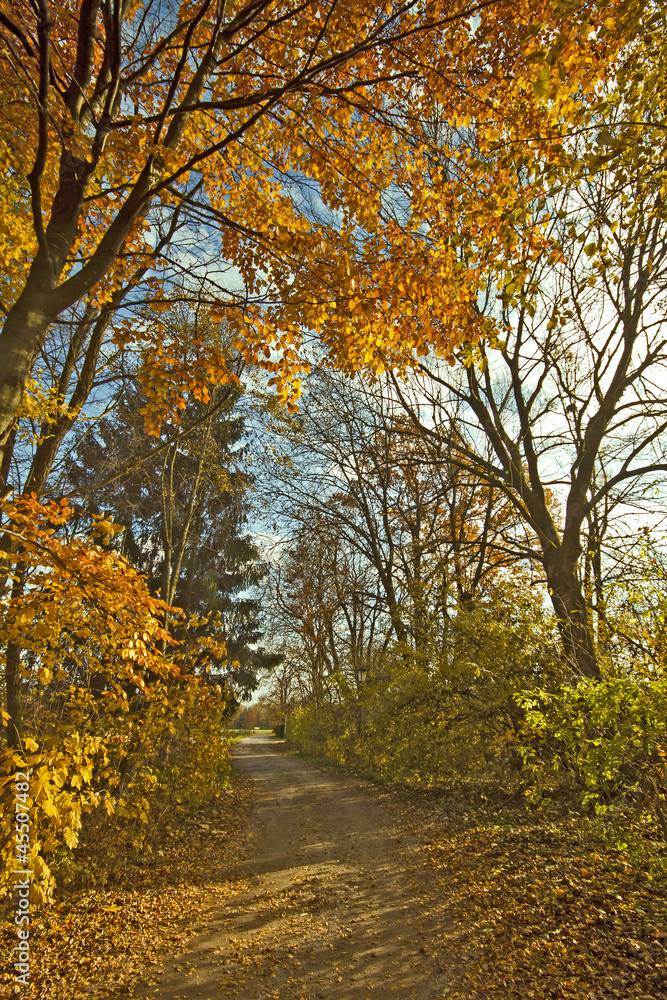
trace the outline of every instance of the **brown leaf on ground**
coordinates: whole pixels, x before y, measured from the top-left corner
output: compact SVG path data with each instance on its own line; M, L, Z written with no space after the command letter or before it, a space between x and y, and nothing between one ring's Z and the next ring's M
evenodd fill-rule
M465 975L465 988L451 997L556 1000L607 1000L613 998L654 998L667 995L667 888L662 881L638 869L622 851L602 847L586 831L579 816L549 822L523 816L517 811L512 824L491 814L477 823L463 823L461 815L443 822L433 818L424 851L454 899L454 911L467 925L467 934L478 944L477 953Z
M228 878L230 867L243 853L251 798L251 784L243 773L235 775L232 788L191 811L182 807L172 814L168 825L148 839L142 853L129 861L120 872L113 871L114 857L96 857L96 881L105 887L81 890L59 898L53 907L41 911L31 924L31 961L30 986L20 988L21 1000L75 1000L80 997L102 997L112 990L130 992L137 983L149 980L162 955L182 951L188 938L205 924L208 911L243 889L241 881ZM20 993L10 970L10 954L17 941L11 916L1 924L0 939L3 956L0 990L6 997Z

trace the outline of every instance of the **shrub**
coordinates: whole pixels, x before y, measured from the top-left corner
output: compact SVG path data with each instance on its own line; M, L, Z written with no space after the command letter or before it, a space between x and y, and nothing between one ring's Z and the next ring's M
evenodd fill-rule
M552 794L564 784L576 792L583 804L591 807L599 817L608 816L627 806L636 819L646 813L652 816L663 839L667 842L667 826L665 761L667 757L667 679L647 680L617 677L600 681L584 680L576 685L563 685L555 692L524 692L516 696L525 713L525 744L523 754L526 768L533 780L533 796Z

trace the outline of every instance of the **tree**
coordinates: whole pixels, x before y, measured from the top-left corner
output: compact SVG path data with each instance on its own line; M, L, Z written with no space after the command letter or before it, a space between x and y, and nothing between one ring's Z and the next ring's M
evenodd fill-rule
M168 247L185 255L189 248L176 241L180 215L175 211L168 227L159 231L156 245L143 266L136 268L124 285L115 289L109 301L96 306L89 300L76 306L50 327L38 355L38 373L27 382L13 433L14 441L6 454L6 466L9 471L11 458L14 468L10 479L17 491L43 495L64 441L83 414L83 409L92 394L96 410L102 405L108 410L136 367L136 359L126 348L127 323L132 316L136 331L134 348L141 350L144 368L149 364L151 340L159 333L162 346L170 342L175 318L183 315L182 300L194 299L194 310L201 309L196 290L190 291L177 284L174 290L177 300L166 323L160 323L151 300L156 293L162 309L165 297L140 284ZM191 350L187 361L191 379L201 363L219 365L222 359L214 344L197 359ZM117 314L122 305L124 322L118 322ZM25 448L25 438L31 439L32 449ZM175 381L177 376L172 362L171 378ZM192 384L180 377L180 387Z
M289 713L299 699L299 674L298 667L283 656L281 662L272 667L266 679L269 686L266 701L279 721L285 721Z
M551 45L547 61L562 70L562 82L551 87L559 106L591 90L620 44L613 32L594 37L603 13L594 5L565 16L548 2L540 5L541 27L525 46L521 41L537 15L533 5L433 0L370 9L356 0L319 0L298 4L259 0L232 7L208 0L171 7L165 3L115 6L107 0L83 0L72 10L41 0L32 7L2 6L0 60L4 100L0 115L7 159L4 177L19 190L11 271L5 282L5 319L0 336L0 468L6 477L13 426L26 382L49 327L73 306L97 315L152 262L151 228L182 211L215 242L218 256L238 268L243 281L238 294L220 293L221 307L243 306L235 321L251 358L264 349L283 398L298 396L298 373L308 367L295 351L307 326L353 367L405 351L377 341L376 319L390 296L392 313L414 301L423 321L430 310L450 318L439 331L428 323L409 339L409 349L445 348L474 333L457 302L470 302L471 282L448 251L425 281L416 280L416 259L381 202L392 184L418 177L425 165L422 141L413 142L406 124L427 117L437 103L454 125L477 121L474 148L464 141L457 154L463 193L470 186L468 170L479 151L502 172L506 169L497 147L499 129L518 136L549 134L537 144L543 152L553 145L552 116L532 92L532 64L541 44ZM317 225L302 203L310 185L317 190L328 210L341 211L342 224ZM412 287L389 293L388 268ZM157 400L148 423L158 425L163 408ZM228 373L221 368L208 373L209 381L224 381ZM497 253L504 240L489 236L490 253ZM461 200L454 227L471 208Z
M149 794L175 743L182 785L190 774L198 790L215 787L215 773L225 762L225 749L219 741L224 712L235 704L227 687L210 681L203 666L216 645L207 636L185 649L162 625L167 607L148 590L145 579L109 543L115 528L107 518L94 517L87 532L74 530L75 510L71 504L21 499L4 507L14 536L22 546L11 555L12 574L21 578L19 595L6 595L0 607L0 644L23 653L19 661L8 655L5 674L7 712L1 713L8 746L0 751L3 847L1 852L0 893L10 892L18 856L11 826L15 812L12 775L29 767L31 776L26 812L30 813L31 840L18 852L34 876L33 889L44 902L53 889L52 856L77 847L86 815L99 809L145 823Z
M155 439L145 433L142 411L146 401L139 387L130 385L115 412L98 423L94 432L82 435L68 468L72 494L82 498L82 513L102 509L122 527L121 552L146 576L149 589L158 594L168 609L176 606L186 615L183 620L168 610L163 626L187 644L210 634L225 642L225 652L216 667L244 693L256 687L256 670L263 662L262 654L249 649L260 637L257 600L248 594L265 573L257 547L243 530L248 514L247 491L252 481L245 470L244 420L237 408L241 391L227 387L216 389L210 402L217 412L209 414L206 405L193 401L186 410L186 422L199 425L185 438L173 440L168 427L162 436L167 446L157 451Z
M356 672L359 667L370 669L381 651L386 648L391 634L376 575L366 561L337 534L336 526L323 517L315 515L309 524L300 529L290 544L283 546L278 564L273 567L265 595L265 612L271 635L275 638L283 656L281 671L271 676L283 699L297 679L301 701L312 700L318 705L330 699L337 684L342 681L356 683Z
M267 468L258 485L277 524L293 525L302 558L295 559L295 566L309 565L317 552L324 552L328 568L322 573L331 607L350 610L355 593L359 611L377 614L378 601L383 613L374 629L386 638L391 632L404 649L426 657L445 642L448 625L458 606L473 602L518 557L508 550L506 539L515 532L517 520L511 506L503 496L451 458L443 449L437 457L429 444L416 439L397 402L379 385L363 387L327 371L312 375L299 418L282 425L284 432L269 449ZM359 565L352 575L349 568L356 560Z
M503 281L490 277L484 309L498 312L505 336L462 352L463 372L451 373L433 364L424 364L413 399L395 378L393 383L416 430L432 442L437 452L442 435L449 441L447 412L452 405L462 407L464 436L455 445L459 463L505 495L538 541L521 546L523 553L542 567L560 626L565 652L573 670L582 676L599 676L599 665L579 564L586 541L594 558L604 504L620 507L643 496L646 482L665 475L667 462L661 442L667 423L667 401L664 384L667 344L665 325L658 305L667 290L666 222L659 184L650 189L637 175L629 177L623 164L612 164L603 173L583 177L579 166L559 175L560 194L537 213L559 254L546 249L523 261L521 274L508 273ZM595 140L579 149L579 159L585 161ZM483 435L493 454L483 454L477 445ZM554 494L564 505L561 522Z

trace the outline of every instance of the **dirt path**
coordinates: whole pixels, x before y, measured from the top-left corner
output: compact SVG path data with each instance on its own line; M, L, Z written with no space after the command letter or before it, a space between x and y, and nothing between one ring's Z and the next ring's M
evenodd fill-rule
M137 991L135 996L158 996L167 1000L217 997L222 994L244 1000L380 1000L402 996L428 1000L445 998L462 971L457 965L466 962L462 950L458 954L446 911L446 890L436 872L425 866L422 854L388 804L363 783L332 774L281 753L271 736L254 733L235 747L236 762L254 778L256 801L248 858L234 874L246 878L249 888L212 915L206 914L206 929L190 942L187 952L165 962L150 986Z

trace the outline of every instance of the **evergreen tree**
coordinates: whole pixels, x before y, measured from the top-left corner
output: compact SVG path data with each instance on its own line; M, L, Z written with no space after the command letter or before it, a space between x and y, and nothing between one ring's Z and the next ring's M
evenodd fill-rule
M145 433L143 411L146 401L139 383L129 383L117 407L79 440L67 465L72 494L82 496L81 517L105 510L123 530L113 543L147 578L150 589L170 605L184 610L183 620L169 616L169 629L183 644L206 634L226 642L227 657L209 657L195 666L215 680L224 678L243 697L257 686L257 669L264 664L265 655L249 648L261 638L258 603L249 593L265 574L259 552L246 530L249 509L248 490L253 482L244 467L248 451L243 442L245 422L237 407L243 391L235 386L217 387L207 404L191 399L183 413L182 428L195 427L179 437L173 425L165 426L160 440ZM184 625L193 613L206 618L197 625Z

